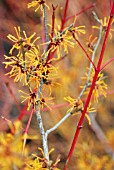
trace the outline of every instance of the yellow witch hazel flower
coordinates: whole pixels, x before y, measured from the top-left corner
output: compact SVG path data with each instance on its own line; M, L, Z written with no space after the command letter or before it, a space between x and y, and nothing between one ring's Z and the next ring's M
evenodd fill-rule
M18 58L14 56L10 56L10 57L5 55L5 60L9 60L5 62L2 63L6 65L5 68L9 67L8 66L12 67L10 71L11 72L9 72L5 74L10 76L8 77L15 77L14 80L14 82L22 81L23 83L23 85L27 85L27 79L25 66L25 62L22 58L22 54L21 53L20 58L19 60Z
M87 113L91 113L96 112L96 109L93 107L91 107L91 103L90 101L88 108L87 109Z
M58 58L56 59L59 59L61 57L63 49L65 53L68 53L68 46L74 48L75 43L73 42L72 41L73 37L69 35L68 34L68 30L63 33L62 33L59 31L55 30L55 37L53 38L51 38L50 47L48 51L49 53L50 51L53 52L56 50L57 50L57 54Z
M98 38L97 37L93 37L92 33L87 40L86 44L90 52L93 53L95 46L95 44Z
M91 125L91 120L88 114L91 113L95 113L96 111L97 110L93 107L91 107L91 102L90 102L85 115L88 121L89 125Z
M43 79L43 82L46 83L49 81L49 78L52 78L56 76L57 74L57 68L48 63L45 64L42 59L41 54L40 56L40 51L39 46L34 47L25 53L24 57L23 59L23 54L21 54L17 57L18 56L5 56L5 59L8 60L2 63L6 65L5 67L6 69L9 65L11 68L11 70L5 75L9 75L10 77L14 77L14 82L18 82L21 81L23 85L29 85L32 89L37 88L38 88L40 79Z
M65 35L64 33L62 36L60 32L59 31L56 35L56 39L51 43L52 47L52 51L55 51L53 50L57 49L58 58L60 58L62 50L62 46L64 48L64 52L67 53L68 53L68 46L73 47L74 47L74 43L72 41L71 43L72 36L68 36L66 31Z
M26 100L28 102L28 106L27 110L30 110L30 107L33 106L34 108L37 101L37 96L35 90L33 92L29 93L27 93L21 90L18 91L21 93L21 98L23 99L21 103L25 102Z
M36 91L35 88L32 92L31 90L31 93L27 93L21 90L18 91L22 94L21 95L22 100L23 98L22 103L26 101L28 102L28 106L27 110L30 110L31 105L33 107L35 107L36 104L39 104L42 109L44 106L45 106L49 108L51 111L51 106L50 108L49 104L54 104L51 102L53 99L53 97L43 97L42 93L41 92L41 96L39 99Z
M45 106L51 110L52 110L50 106L49 105L49 104L53 104L53 102L50 102L55 98L51 97L46 97L44 98L41 94L41 100L40 98L38 102L40 103L41 108L43 108Z
M34 7L38 7L35 9L35 12L38 11L39 7L40 8L42 12L43 10L43 5L44 5L49 9L48 5L45 3L45 0L34 0L30 3L28 3L28 8Z
M26 168L25 166L24 170L50 170L48 169L53 170L61 170L57 168L57 166L60 161L60 160L61 159L57 158L55 163L52 163L54 162L50 160L49 163L44 157L44 150L43 152L42 148L38 148L41 152L43 157L42 158L36 155L37 154L32 154L32 159L28 160L26 163ZM54 149L51 149L49 152L49 156L50 154Z
M85 34L86 33L84 29L86 27L84 26L74 26L75 24L76 18L72 26L65 28L61 33L60 29L61 29L59 25L58 24L57 29L54 29L54 35L56 36L52 37L51 36L50 49L47 51L49 52L51 51L52 52L56 50L57 50L58 59L59 58L60 58L62 54L63 50L64 50L65 53L68 53L68 47L70 47L74 48L75 43L73 41L73 36L69 33L75 34L75 35L78 40L78 35L83 34ZM51 27L50 24L49 26Z
M69 102L72 107L67 111L70 112L71 112L74 116L76 112L76 115L80 114L80 111L82 114L84 107L82 100L78 98L78 99L73 98L69 96L64 98L67 102ZM88 113L95 112L96 110L95 109L91 107L91 103L90 103L87 109L87 111L85 115L85 116L87 119L89 123L90 126L91 122L91 121L88 115Z
M78 39L78 35L85 34L86 34L85 27L86 26L81 25L83 26L75 26L76 24L75 25L76 21L77 18L75 18L73 25L74 26L70 28L72 29L68 30L73 33L74 34L75 34L76 39Z
M69 102L72 107L69 111L73 112L72 113L80 111L84 110L83 109L83 104L82 100L78 98L78 99L73 98L69 96L63 98L68 102Z
M31 42L32 38L34 37L36 33L34 33L29 37L28 38L26 34L24 30L21 34L21 30L19 26L17 27L19 28L14 27L16 34L17 37L14 37L14 36L10 34L7 36L9 40L11 40L14 44L12 48L10 50L9 54L11 54L11 56L14 49L20 50L23 52L21 53L25 53L28 49L29 51L33 45L34 47L34 44L40 37L35 38L33 42ZM23 32L23 36L22 34Z
M107 93L106 94L107 85L104 81L105 77L106 78L103 73L100 72L98 75L98 79L97 79L95 87L93 91L92 95L94 102L97 102L98 104L98 100L99 96L104 95L102 96L106 97ZM90 79L88 83L88 87L87 87L85 92L84 93L84 94L88 94L90 90L90 85L91 87L92 82L95 72L95 71L93 68L90 75ZM85 73L85 77L82 77L82 79L87 80L88 74L89 73ZM85 86L80 86L82 88Z
M55 78L55 77L57 74L57 69L59 69L55 67L49 63L47 63L45 64L42 60L40 56L38 56L39 54L38 55L37 50L30 50L29 53L26 54L26 59L27 63L26 61L27 64L26 64L29 69L30 70L28 83L32 84L31 85L31 87L37 87L38 89L39 83L39 82L42 78L44 83L45 84L50 81L48 80L51 78ZM34 49L36 49L35 46Z
M102 25L102 30L104 34L106 32L109 20L110 17L104 17L104 20L100 19L102 20L100 20ZM112 37L112 32L114 32L114 29L110 28L110 33L109 31L110 40ZM99 29L101 28L97 26L93 26L94 29ZM112 25L114 22L114 18L112 21Z
M26 57L26 63L27 67L31 66L36 68L38 66L41 59L40 49L38 45L35 47L35 46L30 49L30 50L26 52L25 59Z

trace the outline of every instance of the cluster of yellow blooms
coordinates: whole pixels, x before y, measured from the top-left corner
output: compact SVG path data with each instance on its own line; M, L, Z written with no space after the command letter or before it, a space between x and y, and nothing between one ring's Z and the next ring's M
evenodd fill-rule
M3 63L6 65L6 69L9 65L11 68L10 72L6 73L11 77L14 77L14 82L18 82L21 81L24 86L28 86L30 94L24 99L29 99L29 105L30 107L30 102L35 105L35 101L39 100L37 97L35 88L36 90L39 86L39 83L42 78L44 84L48 82L49 82L49 75L51 78L51 73L53 77L55 74L56 76L57 69L49 63L44 62L41 54L40 53L40 49L38 45L35 45L35 43L39 38L40 37L35 38L35 39L32 43L32 39L35 35L35 33L28 38L27 37L25 31L23 31L24 37L24 38L21 37L20 32L20 27L17 28L19 29L15 28L17 36L17 38L11 35L8 35L8 37L12 42L13 40L14 44L10 51L11 56L5 56L5 59L9 61ZM11 55L16 52L17 52L17 55Z
M95 87L92 94L92 98L94 102L98 103L98 100L100 96L102 96L106 97L107 93L106 91L107 89L107 85L104 81L105 77L106 78L103 73L100 72L98 75L98 79L97 79ZM88 93L89 93L92 82L95 72L95 71L93 68L90 75L89 83L88 81L88 86L85 91L84 94L88 95ZM88 74L89 73L85 73L85 77L82 77L83 80L87 80ZM82 88L85 86L80 86Z
M37 89L39 88L40 82L42 79L44 85L49 83L47 82L53 82L49 80L57 74L57 68L51 64L51 61L56 59L60 59L60 58L64 49L64 53L68 53L68 46L73 47L74 47L75 43L73 42L73 38L72 33L77 35L77 33L80 34L85 34L84 26L80 26L79 28L74 26L75 22L73 25L68 28L68 27L63 30L63 32L61 32L58 26L58 30L54 29L54 34L46 44L49 46L48 50L41 53L40 51L41 51L42 44L40 45L35 45L39 43L35 43L41 38L39 37L34 38L36 33L34 33L29 37L28 38L25 32L26 31L21 31L19 25L17 29L15 26L16 37L10 34L6 37L14 43L12 47L9 52L10 56L5 56L6 62L4 62L6 69L9 65L11 67L11 71L6 74L10 77L14 77L14 82L22 82L23 86L28 86L29 91L28 95L27 93L20 91L21 92L22 92L23 102L28 99L28 108L29 110L32 105L34 107L36 103L40 102L41 106L45 105L48 106L46 103L46 99L43 98L45 97L39 98L36 88ZM28 8L37 6L38 5L37 11L39 7L40 7L42 11L42 5L46 5L47 6L44 1L40 0L42 1L34 1L28 4ZM57 57L47 61L45 57L46 56L48 57L49 53L56 51L57 55ZM53 99L49 95L49 100ZM24 93L24 98L23 96Z

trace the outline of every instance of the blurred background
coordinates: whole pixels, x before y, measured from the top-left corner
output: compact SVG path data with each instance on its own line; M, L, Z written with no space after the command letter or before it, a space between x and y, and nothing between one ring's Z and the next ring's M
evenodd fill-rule
M114 163L112 160L112 155L114 151L114 73L114 64L113 62L105 68L103 72L107 77L105 82L108 84L107 95L107 99L101 96L97 105L96 103L96 108L97 112L91 126L88 125L88 122L85 118L84 127L79 136L77 147L74 153L69 169L74 170L82 170L86 168L89 170L94 169L94 170L101 169L105 170L114 169ZM39 36L41 35L42 23L42 19L40 11L35 13L33 8L29 9L27 7L28 0L21 1L9 0L0 0L0 114L11 121L15 121L26 104L21 102L20 95L18 91L19 89L23 90L26 88L21 86L21 83L14 83L12 78L5 75L11 68L6 69L2 63L4 60L4 54L8 55L10 49L12 44L8 39L6 35L10 34L15 35L14 27L20 26L22 30L25 30L28 36L29 36L35 32ZM64 101L64 97L69 96L76 98L78 97L81 91L80 86L84 84L81 78L85 75L86 69L89 65L89 63L83 51L82 51L77 44L74 49L69 49L69 53L66 58L56 64L59 68L58 75L53 82L57 82L52 87L52 95L54 98L54 104L51 111L47 109L42 110L42 116L44 123L45 129L48 129L54 126L66 113L70 106ZM79 39L87 51L91 54L88 49L86 42L91 34L98 35L98 29L95 33L92 28L93 25L98 25L93 16L91 11L95 11L97 15L100 19L104 19L104 17L108 17L110 13L110 4L109 0L82 0L78 1L70 0L67 17L77 14L85 8L95 3L95 6L78 15L76 23L77 26L85 25L86 33L85 35L80 35ZM74 115L68 119L55 131L49 135L49 149L54 148L55 150L52 154L52 159L55 160L59 154L61 161L58 166L62 170L67 157L79 118L79 116ZM38 140L28 140L27 143L30 153L37 153L37 148L42 147L40 134L35 115L34 114L29 131L30 135L38 134ZM47 12L48 21L51 25L52 8L52 4L56 5L58 4L56 11L56 19L58 24L62 24L60 18L63 13L65 2L64 0L59 1L53 0L47 0L46 2L50 8ZM114 33L112 30L112 39L108 40L103 63L104 63L114 56ZM0 132L7 131L8 127L6 122L0 118ZM28 111L22 120L24 129L25 128L29 117L29 113ZM98 59L102 45L102 41L96 53L96 58ZM73 18L67 22L65 26L69 26L73 21ZM112 25L112 29L114 29L114 25Z

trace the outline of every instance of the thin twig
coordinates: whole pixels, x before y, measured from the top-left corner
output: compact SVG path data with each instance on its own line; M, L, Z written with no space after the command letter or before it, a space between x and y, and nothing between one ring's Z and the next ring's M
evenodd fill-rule
M114 61L114 58L113 58L110 60L102 66L100 70L102 70L113 61Z
M82 14L89 9L94 7L96 4L97 3L93 3L93 4L83 9L79 12L74 15L71 16L66 19L66 22L71 19L74 18L79 15Z

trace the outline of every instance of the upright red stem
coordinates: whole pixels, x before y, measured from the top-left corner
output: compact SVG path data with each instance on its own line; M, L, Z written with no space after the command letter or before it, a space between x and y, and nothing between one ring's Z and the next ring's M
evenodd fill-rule
M64 27L64 25L66 21L67 12L68 8L69 0L66 0L65 9L64 10L64 14L62 19L61 30L62 31Z
M114 1L110 0L110 9L112 9L112 6L113 2Z
M106 33L104 39L101 51L98 63L97 67L99 70L103 59L103 57L105 50L106 46L106 42L108 37L111 25L113 19L114 9L114 2L112 8L110 15L109 23L108 24Z
M53 38L54 34L55 22L55 11L57 7L56 5L56 7L52 4L53 13L52 16L52 27L51 34L51 38Z
M67 170L68 166L69 163L73 153L74 149L76 145L79 134L82 127L83 121L88 107L91 99L92 93L94 89L98 76L99 72L100 72L100 68L102 63L104 52L106 47L106 43L109 33L112 20L112 18L114 14L114 2L112 8L110 15L110 17L106 33L104 39L101 51L98 62L97 67L96 71L95 69L95 74L93 78L92 84L88 95L87 98L84 108L84 109L81 116L79 121L77 127L74 137L70 150L68 156L65 167L64 166L64 170Z

